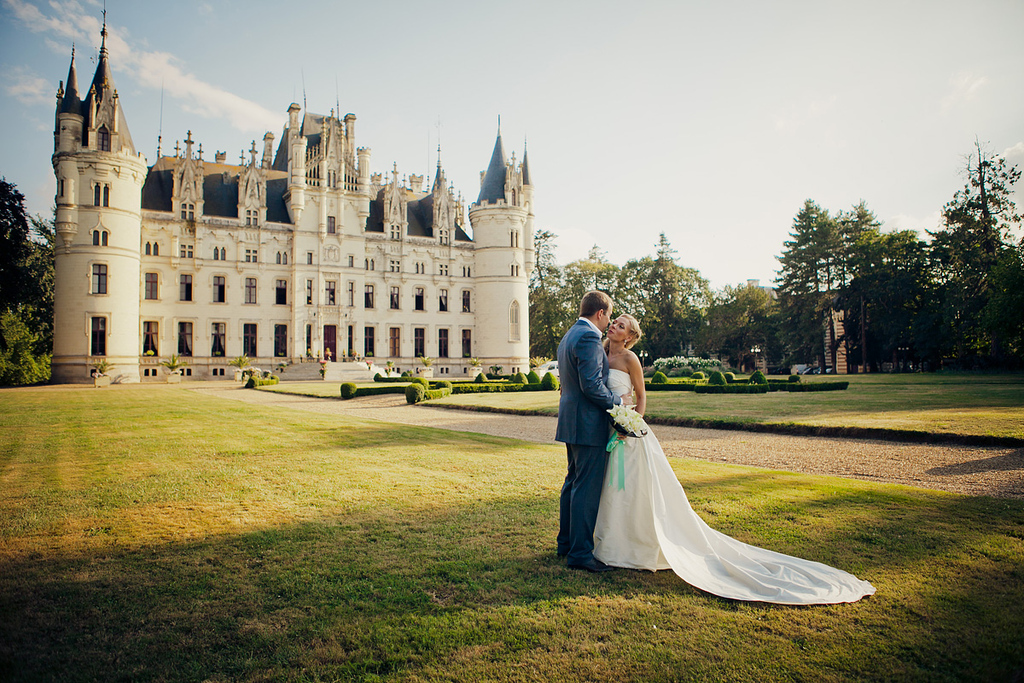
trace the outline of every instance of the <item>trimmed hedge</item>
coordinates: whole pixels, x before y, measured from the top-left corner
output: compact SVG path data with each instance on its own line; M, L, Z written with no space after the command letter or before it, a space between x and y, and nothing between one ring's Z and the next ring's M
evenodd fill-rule
M702 380L706 379L706 377L704 373L700 371L698 371L693 373L689 377L694 380Z
M483 373L478 373L475 379L474 378L474 382L479 383L486 383L487 379Z
M392 394L404 394L406 387L404 386L393 386L386 385L382 386L360 387L356 389L355 397L366 396Z
M715 371L711 373L708 382L709 385L720 386L727 386L727 380L724 374L720 371Z
M652 377L649 384L666 384L668 381L668 377L662 371L657 371Z
M768 384L768 381L765 375L759 370L757 370L750 376L749 380L749 384L755 384L757 385Z
M694 391L699 394L759 394L768 392L768 384L747 384L717 385L707 384L705 385L695 385Z
M404 388L404 392L407 403L411 404L415 404L423 401L426 394L426 389L422 384L416 383L412 383Z
M541 378L535 370L531 370L526 376L528 383L533 384L537 384L541 382Z
M245 385L245 388L253 388L263 386L275 385L279 383L279 378L273 375L268 378L258 378L250 376Z
M779 384L780 390L792 392L808 392L837 391L846 390L849 385L849 381L834 381L830 382L798 383L789 383Z
M548 391L553 390L544 386L543 382L539 384L515 384L503 382L492 382L488 383L462 383L454 385L449 392L454 395L476 393L495 393Z
M560 387L560 381L553 373L547 372L540 382L541 386L547 390L558 390Z
M356 396L358 389L355 383L342 383L340 389L340 395L342 399L350 399Z

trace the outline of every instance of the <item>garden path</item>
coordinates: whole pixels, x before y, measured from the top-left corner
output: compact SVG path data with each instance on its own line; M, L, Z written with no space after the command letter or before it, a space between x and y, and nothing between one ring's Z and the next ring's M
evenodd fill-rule
M656 426L655 431L668 456L900 484L964 494L1024 499L1024 448L979 447L950 444L922 444L826 437L810 437L682 427ZM554 444L555 418L466 411L407 404L403 395L388 395L342 400L240 389L236 384L192 385L189 390L254 404L276 406L329 414L353 416L390 422L486 434Z

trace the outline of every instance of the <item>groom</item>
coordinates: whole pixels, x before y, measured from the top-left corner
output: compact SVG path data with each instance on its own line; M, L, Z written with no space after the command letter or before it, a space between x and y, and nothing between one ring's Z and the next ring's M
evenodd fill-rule
M591 290L581 299L579 319L563 337L557 351L561 388L556 440L567 444L568 468L560 499L560 526L557 538L558 556L567 556L567 567L594 572L609 571L613 569L593 557L594 532L607 462L606 447L609 429L607 410L622 402L621 398L612 394L605 385L610 369L600 340L611 319L612 300L606 293Z

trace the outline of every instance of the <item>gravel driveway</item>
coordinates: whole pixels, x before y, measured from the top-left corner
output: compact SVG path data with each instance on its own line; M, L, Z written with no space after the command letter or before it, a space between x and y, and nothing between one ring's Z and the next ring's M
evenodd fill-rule
M761 467L776 470L829 475L914 486L965 494L1024 499L1024 448L980 447L941 444L937 445L820 437L808 437L694 428L658 426L654 430L668 456ZM221 385L190 390L249 403L340 415L350 415L393 423L417 425L502 436L543 443L554 443L555 418L476 412L408 405L402 395L388 395L353 399L346 401L250 390Z

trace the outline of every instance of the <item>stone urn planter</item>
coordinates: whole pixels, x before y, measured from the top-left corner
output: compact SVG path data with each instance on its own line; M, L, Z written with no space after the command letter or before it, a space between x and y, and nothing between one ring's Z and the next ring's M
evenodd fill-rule
M93 377L95 387L105 387L111 385L111 377L104 375Z
M420 375L425 378L434 378L434 371L432 367L424 367L419 369Z
M181 383L182 379L182 375L175 373L171 373L166 377L166 382L170 384L176 384Z

